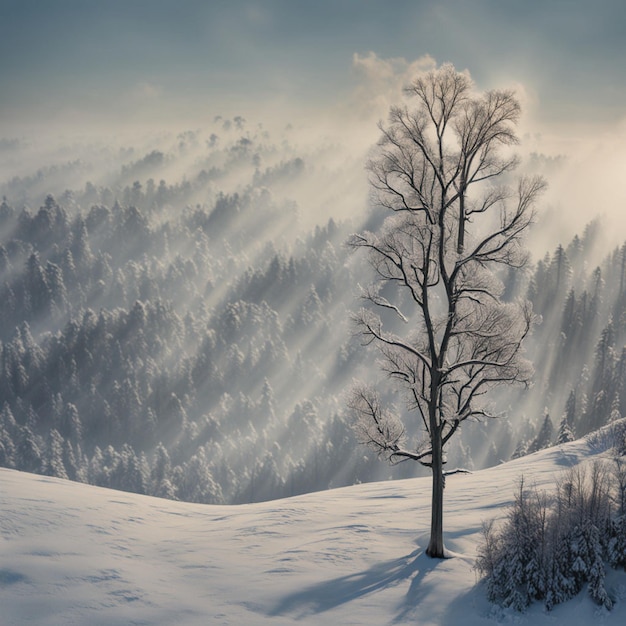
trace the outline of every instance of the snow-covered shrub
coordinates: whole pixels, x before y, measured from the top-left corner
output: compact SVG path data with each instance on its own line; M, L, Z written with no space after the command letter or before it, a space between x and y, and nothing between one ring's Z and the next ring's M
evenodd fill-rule
M522 611L534 601L542 601L548 609L573 597L587 585L590 596L597 604L610 609L614 603L605 587L605 563L613 567L626 567L626 517L620 507L620 498L623 494L619 471L610 472L606 464L597 462L588 473L584 468L574 468L568 471L558 483L555 493L550 496L534 488L526 489L522 478L506 519L497 527L493 521L483 524L484 543L479 546L476 568L485 578L488 600L500 605Z
M588 437L588 441L591 448L601 452L606 451L611 451L615 457L621 457L626 455L626 419L622 418L612 422L604 427L594 432Z
M483 529L486 542L479 548L479 554L476 566L481 573L486 574L488 595L492 602L521 611L535 600L543 598L545 594L547 568L545 563L546 555L546 504L545 495L535 490L526 490L522 478L514 501L503 527L495 530L493 523L486 524Z

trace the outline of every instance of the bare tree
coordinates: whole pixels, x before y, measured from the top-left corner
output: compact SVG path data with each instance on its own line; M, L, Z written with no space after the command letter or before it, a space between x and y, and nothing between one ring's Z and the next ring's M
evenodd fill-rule
M425 434L415 446L407 445L406 424L390 410L383 407L375 389L363 385L354 389L349 405L356 416L355 428L361 442L371 446L392 463L411 459L431 468L433 476L431 534L427 555L444 558L443 527L444 447L466 419L495 416L483 401L486 393L497 385L529 382L533 367L522 357L520 347L533 322L534 316L528 302L504 303L498 298L503 287L492 271L496 266L522 267L527 257L520 238L532 221L534 203L545 185L541 178L522 178L513 187L494 184L517 165L517 158L504 152L517 141L515 129L521 110L513 92L496 90L476 95L469 77L448 64L418 77L406 91L415 102L414 108L392 107L387 125L380 124L382 135L375 155L368 165L375 204L390 212L377 233L365 232L351 236L349 246L366 249L377 280L361 294L365 305L355 317L356 328L366 344L375 344L380 352L383 371L399 386L408 403L408 415L415 415ZM406 332L397 333L387 329L406 325Z

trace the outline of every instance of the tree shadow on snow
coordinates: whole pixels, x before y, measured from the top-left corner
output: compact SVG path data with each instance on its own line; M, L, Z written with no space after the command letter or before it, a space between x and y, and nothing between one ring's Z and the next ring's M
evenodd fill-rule
M298 618L313 614L322 613L359 598L394 586L410 579L410 585L404 600L398 608L400 612L395 621L399 621L417 606L422 595L421 584L426 574L436 568L440 561L431 559L425 555L422 549L417 549L407 556L377 564L367 570L316 584L297 592L284 597L270 613L271 617L289 613L296 613Z

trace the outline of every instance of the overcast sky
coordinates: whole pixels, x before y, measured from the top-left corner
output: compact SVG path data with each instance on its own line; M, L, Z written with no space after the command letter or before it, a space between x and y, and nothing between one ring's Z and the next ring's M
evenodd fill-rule
M611 123L623 118L626 99L626 4L621 0L578 1L432 0L265 0L261 1L177 0L0 0L0 103L2 132L42 122L118 122L140 120L200 120L227 113L263 111L270 103L276 108L306 111L332 109L355 90L362 76L359 59L404 59L407 65L429 54L438 63L450 60L459 70L468 68L480 88L522 84L534 117L541 123Z
M67 145L67 132L104 134L105 141L133 142L134 133L152 137L155 131L208 130L218 115L231 118L240 115L273 131L289 128L289 140L307 141L309 158L319 148L319 167L357 172L362 186L344 181L339 197L351 197L353 206L364 204L367 190L363 168L366 153L378 137L376 124L401 97L401 88L419 71L447 62L470 72L478 88L515 87L522 103L521 150L527 164L547 177L550 185L533 239L541 251L558 240L564 243L598 213L608 215L616 240L623 241L626 230L626 188L622 184L626 163L626 2L619 0L235 0L0 0L0 138L34 137L21 145ZM14 169L41 166L22 157L12 162ZM50 130L52 142L42 141Z

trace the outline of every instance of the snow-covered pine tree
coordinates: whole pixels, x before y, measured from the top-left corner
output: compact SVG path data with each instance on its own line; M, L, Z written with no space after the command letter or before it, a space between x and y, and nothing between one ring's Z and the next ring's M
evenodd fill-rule
M568 443L574 440L574 435L566 414L564 414L559 424L556 441L557 445Z
M544 601L547 610L551 610L556 605L564 602L575 596L579 590L571 570L572 560L572 554L570 545L570 541L568 536L553 536L553 542L551 545L551 553L548 560L547 569L547 575L546 592ZM554 525L555 535L560 534L558 524Z
M613 603L606 590L604 584L606 572L602 556L602 549L599 530L596 526L588 522L583 528L583 535L587 543L588 567L589 594L593 601L597 604L611 610Z
M613 520L611 524L610 535L607 546L607 559L609 564L615 568L622 568L626 571L626 513Z
M546 408L541 428L538 434L530 445L528 449L529 454L548 447L552 444L552 440L554 429L549 413Z

